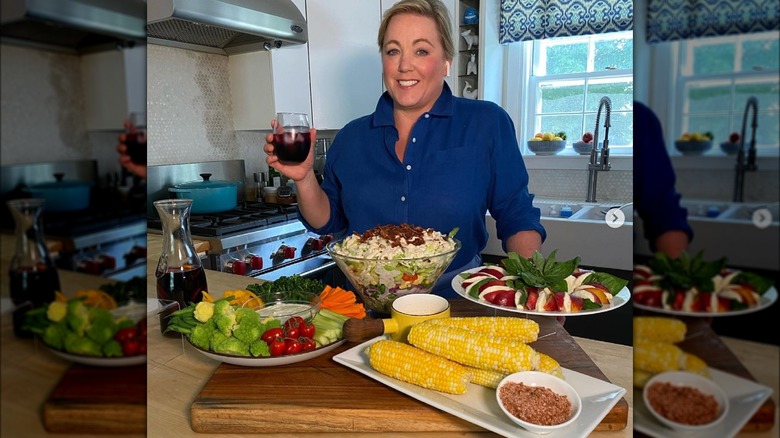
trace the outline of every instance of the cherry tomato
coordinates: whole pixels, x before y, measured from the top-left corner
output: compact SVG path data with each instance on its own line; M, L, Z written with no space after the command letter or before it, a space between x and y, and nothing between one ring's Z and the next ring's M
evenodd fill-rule
M144 319L139 320L137 324L136 323L137 332L137 336L140 337L146 337L147 335L147 322L146 318L142 318Z
M136 339L132 339L125 342L121 343L124 356L133 356L139 354L140 344Z
M283 337L284 335L282 328L272 328L267 330L261 335L261 339L270 345L277 337Z
M128 341L137 338L137 327L127 327L122 329L118 330L114 337L114 339L123 344Z
M269 345L270 353L272 357L280 356L285 354L286 344L282 337L275 337Z
M313 338L315 334L316 329L314 324L307 322L304 321L302 325L300 327L300 336L308 338Z
M284 353L286 355L293 354L297 353L301 351L303 347L301 343L297 339L293 338L286 338L284 342L285 342L285 346Z
M299 341L302 345L302 350L300 351L310 351L316 349L316 342L312 339L311 338L303 336L299 338Z
M283 324L284 332L287 337L295 339L300 336L300 328L305 322L300 316L295 316L290 318Z

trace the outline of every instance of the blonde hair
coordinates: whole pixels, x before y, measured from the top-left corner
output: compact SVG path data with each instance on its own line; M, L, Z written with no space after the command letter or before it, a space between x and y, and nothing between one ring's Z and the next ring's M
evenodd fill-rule
M394 5L384 13L383 18L378 31L378 42L379 50L382 51L385 36L389 22L394 16L405 13L414 14L432 18L435 22L440 36L440 41L443 47L446 60L452 60L455 53L454 43L452 39L451 21L448 9L440 0L402 0Z

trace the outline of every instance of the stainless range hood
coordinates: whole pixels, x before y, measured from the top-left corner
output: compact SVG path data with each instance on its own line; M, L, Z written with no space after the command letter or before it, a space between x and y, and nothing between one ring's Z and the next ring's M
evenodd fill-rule
M131 47L137 43L144 43L146 35L145 24L146 3L142 0L2 0L2 13L0 20L1 42L5 44L21 45L46 50L73 53L82 53L116 49L118 47Z
M304 17L292 0L148 0L147 11L147 28L148 42L199 51L228 55L273 49L288 45L305 43L307 39L307 29Z

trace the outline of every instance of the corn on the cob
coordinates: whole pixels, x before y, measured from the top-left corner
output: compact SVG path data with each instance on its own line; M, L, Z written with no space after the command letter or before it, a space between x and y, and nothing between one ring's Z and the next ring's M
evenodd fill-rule
M539 354L526 344L509 338L493 336L474 332L469 330L436 323L435 319L413 325L409 333L408 340L411 344L428 352L454 361L464 365L506 373L531 370L539 366Z
M377 371L388 376L422 387L452 394L465 394L471 376L466 368L459 364L424 351L404 343L388 340L381 340L371 345L368 350L369 364Z
M562 368L558 362L547 354L537 352L540 358L539 365L535 370L550 374L559 378L565 380L563 373Z
M667 317L651 316L639 316L633 318L633 336L635 340L642 339L663 342L677 343L684 340L686 332L686 327L685 323L677 319Z
M697 356L690 353L685 353L686 359L685 365L684 369L686 370L709 378L710 376L708 365L702 359Z
M646 371L635 368L633 370L633 386L638 389L642 389L654 374Z
M526 318L508 317L451 317L435 319L436 323L454 327L467 329L479 333L510 338L526 343L537 341L539 330L539 326L537 322L531 319Z
M495 371L489 370L466 366L466 368L469 372L471 376L471 383L495 389L504 377L506 377L508 374Z
M658 373L666 371L683 369L685 365L686 359L685 353L678 347L672 343L652 341L641 339L634 341L634 369L638 369L654 373Z

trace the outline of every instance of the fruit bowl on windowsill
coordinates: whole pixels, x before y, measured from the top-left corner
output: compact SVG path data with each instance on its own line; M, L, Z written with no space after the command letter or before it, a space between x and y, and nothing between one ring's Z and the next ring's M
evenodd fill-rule
M712 140L700 141L679 141L675 141L675 145L676 149L686 156L691 155L700 155L712 148Z
M738 151L739 145L739 143L733 143L726 141L728 142L724 142L720 143L720 149L727 155L736 155Z
M528 149L532 152L537 155L547 155L545 156L555 155L564 150L566 145L566 140L540 140L538 141L527 141Z

